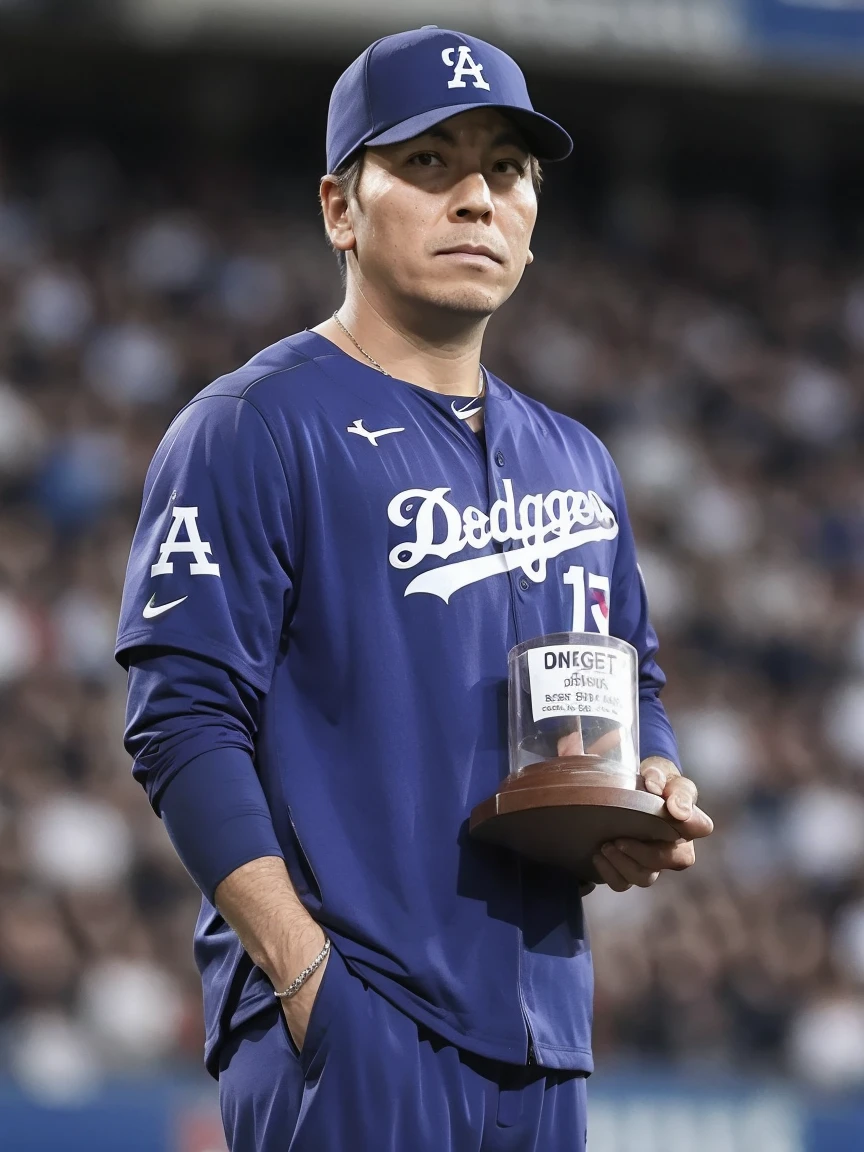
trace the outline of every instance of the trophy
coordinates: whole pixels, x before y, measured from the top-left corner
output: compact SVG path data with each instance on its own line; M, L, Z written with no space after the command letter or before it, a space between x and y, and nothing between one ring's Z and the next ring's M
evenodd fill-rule
M592 859L603 844L620 837L673 841L680 836L662 798L645 790L639 766L638 657L633 646L617 638L590 633L554 633L522 642L509 652L509 774L495 794L473 809L468 828L478 840L506 846L533 860L566 868L581 882L598 882Z

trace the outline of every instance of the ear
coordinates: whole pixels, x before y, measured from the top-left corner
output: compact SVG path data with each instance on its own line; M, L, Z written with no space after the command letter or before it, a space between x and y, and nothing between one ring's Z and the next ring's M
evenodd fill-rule
M343 193L338 181L332 176L328 174L321 179L319 195L326 230L333 248L339 251L347 252L355 249L356 241L351 220L350 206Z
M529 249L527 255L526 263L526 267L534 262L534 257L533 253Z

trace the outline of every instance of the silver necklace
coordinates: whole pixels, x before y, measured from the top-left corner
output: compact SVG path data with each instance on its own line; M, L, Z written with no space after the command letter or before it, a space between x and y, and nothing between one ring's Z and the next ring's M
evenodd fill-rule
M359 343L354 336L347 328L341 320L337 310L333 314L332 318L358 350L379 372L388 377L392 378L391 374L386 371ZM485 376L481 365L478 378L478 389L477 398L481 397L485 390Z

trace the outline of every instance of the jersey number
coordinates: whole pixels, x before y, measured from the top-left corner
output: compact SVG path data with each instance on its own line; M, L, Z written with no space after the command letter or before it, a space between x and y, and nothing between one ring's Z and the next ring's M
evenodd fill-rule
M610 581L608 577L588 573L586 584L584 567L571 565L563 574L563 583L573 587L573 607L571 632L586 632L586 605L588 594L592 594L591 615L598 634L608 636L610 625Z

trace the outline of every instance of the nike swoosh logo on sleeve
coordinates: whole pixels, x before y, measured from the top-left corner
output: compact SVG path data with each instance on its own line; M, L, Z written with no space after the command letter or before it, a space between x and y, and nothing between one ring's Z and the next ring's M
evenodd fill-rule
M174 601L158 606L154 605L155 597L155 593L143 610L143 617L146 619L151 619L158 616L184 602L188 597L188 595Z

